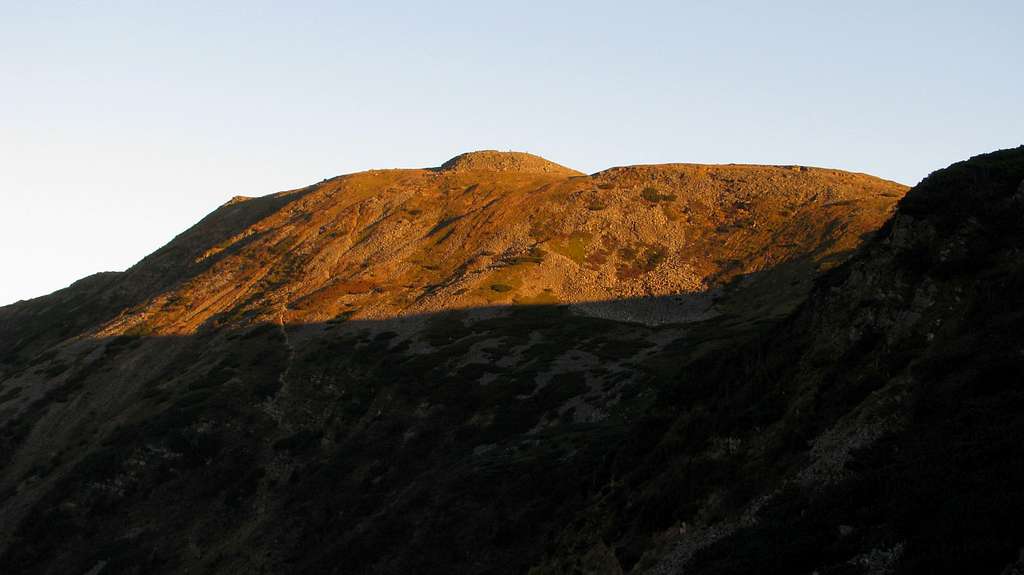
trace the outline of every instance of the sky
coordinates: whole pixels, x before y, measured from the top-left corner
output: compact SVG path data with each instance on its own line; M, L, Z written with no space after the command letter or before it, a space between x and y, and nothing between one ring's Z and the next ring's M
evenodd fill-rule
M207 1L64 2L0 0L0 305L49 293L95 272L126 269L235 195L256 196L296 188L336 175L374 168L434 166L463 151L486 149L527 151L588 173L618 165L668 162L802 164L863 172L912 185L933 170L979 153L1024 144L1023 2L1016 0L842 2L636 1L399 2Z

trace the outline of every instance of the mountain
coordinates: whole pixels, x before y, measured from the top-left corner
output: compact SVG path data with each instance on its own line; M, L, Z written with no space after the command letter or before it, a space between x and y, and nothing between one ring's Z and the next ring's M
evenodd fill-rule
M1021 314L1024 148L984 155L934 173L912 190L870 176L801 166L667 165L614 168L588 176L533 155L474 151L432 169L367 171L260 198L236 197L126 272L94 275L52 295L0 308L0 563L10 572L565 573L918 572L1011 570L1022 542L1014 520L1023 502L1020 433Z
M24 317L7 321L13 340L38 336L34 324L74 321L105 323L95 336L127 333L190 334L202 328L263 322L314 323L340 318L377 319L491 305L593 302L590 314L610 313L599 302L664 295L691 294L677 305L648 311L652 322L720 313L711 300L733 278L786 266L775 279L794 295L806 291L811 269L834 264L885 219L904 187L866 176L802 167L664 165L615 168L589 177L532 155L477 151L458 156L435 170L378 170L331 179L303 189L256 199L237 197L121 276L96 278L106 303L94 304L87 285L7 311ZM81 298L74 312L40 321L40 307L52 310L58 302ZM43 347L81 327L76 327L44 339Z

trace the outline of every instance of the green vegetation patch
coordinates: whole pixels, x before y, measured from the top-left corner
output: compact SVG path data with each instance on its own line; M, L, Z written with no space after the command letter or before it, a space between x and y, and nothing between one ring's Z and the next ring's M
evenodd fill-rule
M658 244L652 244L635 247L624 247L619 249L618 253L620 260L617 271L618 279L632 279L652 271L668 257L668 247Z
M664 201L672 201L678 198L673 194L661 194L656 188L650 187L645 187L641 193L641 197L648 202L656 203Z
M585 261L592 234L585 232L575 232L571 235L551 240L549 244L553 251L570 259L579 265L583 265Z

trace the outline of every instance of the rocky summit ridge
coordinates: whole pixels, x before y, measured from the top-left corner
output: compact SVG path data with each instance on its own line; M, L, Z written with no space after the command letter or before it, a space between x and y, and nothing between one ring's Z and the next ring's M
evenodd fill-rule
M457 309L478 309L506 305L566 304L579 313L655 324L688 321L720 315L779 313L808 289L815 270L835 265L886 219L905 187L875 178L833 170L785 167L673 165L618 168L586 176L552 167L557 165L537 157L510 156L479 152L456 157L451 169L373 171L342 176L306 188L224 206L129 271L128 291L155 281L154 290L102 332L110 335L133 329L157 333L188 333L203 326L274 321L305 323L349 319L383 319ZM772 301L759 303L747 297L762 291L725 289L741 279L745 286L779 284ZM525 168L501 171L510 161Z

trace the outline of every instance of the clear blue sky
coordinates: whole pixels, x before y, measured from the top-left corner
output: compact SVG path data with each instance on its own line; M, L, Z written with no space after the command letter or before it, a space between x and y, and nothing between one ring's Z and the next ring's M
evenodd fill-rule
M0 304L47 293L95 271L125 269L234 195L261 195L368 168L433 166L462 151L486 148L525 150L587 172L622 164L671 162L808 164L865 172L911 184L937 168L974 154L1024 143L1024 3L1019 0L943 2L732 2L728 1L658 2L258 2L61 2L7 0L0 9Z

